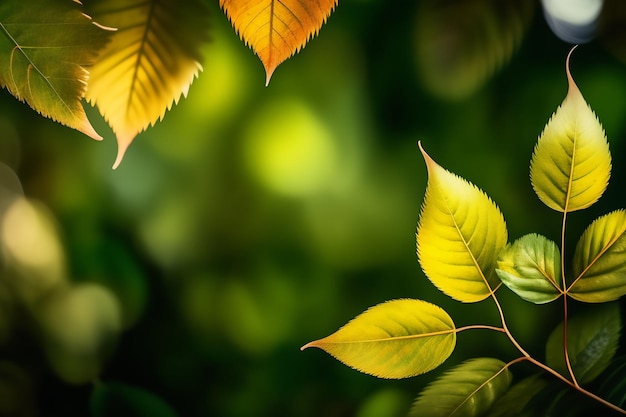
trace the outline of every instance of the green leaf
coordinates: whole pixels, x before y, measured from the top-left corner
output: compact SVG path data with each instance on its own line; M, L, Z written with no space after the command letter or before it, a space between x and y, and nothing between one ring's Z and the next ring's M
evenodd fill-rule
M520 381L514 385L502 396L498 399L489 411L486 417L511 417L515 416L522 417L532 417L536 414L526 412L525 408L532 398L542 391L548 383L538 375L534 375Z
M593 415L600 415L604 417L614 416L607 407L576 390L572 389L561 382L551 379L546 384L537 394L526 403L523 410L518 417L533 417L537 416L546 417L587 417Z
M556 300L562 293L559 283L561 278L560 252L556 244L543 236L535 234L530 234L522 237L506 247L499 255L497 274L505 285L525 300L538 304L546 303Z
M495 270L498 253L507 244L507 229L502 213L487 195L471 183L439 166L423 149L419 143L428 171L428 183L417 230L417 254L422 267L427 276L442 292L459 301L474 302L483 300L496 290L500 282Z
M620 356L612 360L610 365L602 375L597 379L602 381L597 393L608 401L622 408L626 407L626 356Z
M430 384L422 391L410 410L409 416L420 417L470 417L479 416L486 412L499 397L507 391L512 380L512 376L505 363L499 360L490 358L475 358L462 363Z
M619 303L606 303L599 305L589 306L584 315L579 315L567 320L567 343L568 353L574 374L579 384L584 384L593 380L604 371L615 354L617 349L622 325L621 321ZM569 375L566 365L563 346L563 322L553 330L548 339L546 347L546 361L548 365L558 372L565 376Z
M600 198L607 186L611 169L611 157L604 130L593 112L585 101L570 74L568 56L566 68L569 87L567 96L545 127L534 150L530 168L532 185L540 200L549 207L560 212L570 212L583 209L590 206Z
M576 300L587 302L605 302L615 300L626 294L626 211L618 210L596 219L585 231L576 246L573 263L573 273L576 278L570 287L568 294Z
M105 46L109 33L93 24L90 18L82 13L78 3L66 0L31 0L27 2L19 0L2 0L0 4L0 85L21 101L26 102L29 106L42 115L62 124L77 130L95 139L103 139L95 131L88 120L81 101L85 94L89 73L87 68L94 63L98 52Z
M177 417L178 415L171 406L159 397L152 393L143 389L133 386L116 382L97 383L91 393L90 404L91 417L116 417L120 416L129 417Z
M371 308L355 318L330 336L307 344L301 348L316 347L322 349L345 364L362 372L383 378L406 378L427 372L437 367L448 358L454 349L456 341L456 329L450 316L441 308L425 301L409 299L402 299L389 301Z
M182 97L186 96L192 82L201 70L201 49L206 39L208 24L208 8L203 0L111 0L103 1L87 0L85 5L95 20L104 25L119 28L92 69L86 97L90 103L95 104L115 132L118 144L118 153L114 168L119 165L126 150L137 134L164 117L166 111Z

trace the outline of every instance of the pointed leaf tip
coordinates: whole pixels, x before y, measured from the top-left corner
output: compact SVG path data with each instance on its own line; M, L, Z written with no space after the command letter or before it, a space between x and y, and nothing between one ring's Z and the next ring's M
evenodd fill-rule
M568 92L574 90L578 90L578 88L574 81L572 75L571 77L570 64L571 56L578 45L574 45L570 50L567 56L566 61L566 74L568 82Z
M428 155L425 151L422 145L421 140L418 140L417 143L419 149L425 160L426 158L430 159L430 157Z
M270 70L267 67L266 70L266 78L265 87L268 87L272 76L275 68L274 68Z
M97 132L93 127L89 121L85 119L85 122L80 126L79 131L83 133L93 139L98 141L102 141L103 137L99 134Z
M114 170L118 168L122 161L128 148L132 142L135 137L135 134L127 135L118 133L117 136L118 151L117 154L116 159L112 168Z

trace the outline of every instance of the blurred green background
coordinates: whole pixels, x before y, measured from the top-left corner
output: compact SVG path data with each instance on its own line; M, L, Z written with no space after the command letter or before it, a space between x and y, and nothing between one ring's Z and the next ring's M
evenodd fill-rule
M492 302L464 306L440 294L421 272L415 253L415 229L426 183L426 170L416 144L419 139L436 162L480 186L502 208L511 240L534 231L558 241L561 217L541 204L530 187L528 167L535 140L566 94L565 58L571 46L551 33L538 2L522 0L404 1L344 0L305 49L279 67L267 88L261 63L237 36L214 0L202 74L182 101L162 121L135 139L119 169L111 170L116 150L115 139L94 109L87 109L96 129L107 137L101 144L43 118L4 92L0 97L0 200L3 259L0 287L0 416L86 416L95 377L99 386L122 383L145 390L166 403L181 416L393 417L405 415L420 389L447 366L475 356L517 357L504 336L482 331L461 333L456 351L440 370L408 380L388 381L355 372L319 350L299 351L303 344L328 335L369 307L390 299L406 297L428 300L446 309L458 325L498 322ZM601 202L569 217L569 248L593 218L626 205L623 189L625 175L626 47L623 28L626 11L619 1L606 1L597 37L574 52L571 64L574 79L606 129L614 160L611 182ZM541 359L547 334L559 322L560 306L530 306L502 288L498 291L514 335ZM166 415L167 407L134 398L145 415ZM513 370L519 376L528 371L522 366Z

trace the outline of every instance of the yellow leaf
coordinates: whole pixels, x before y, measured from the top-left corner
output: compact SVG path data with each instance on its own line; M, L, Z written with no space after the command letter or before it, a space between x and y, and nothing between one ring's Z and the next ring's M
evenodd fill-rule
M202 0L119 0L97 1L91 0L85 3L93 18L101 24L118 29L96 64L90 70L90 77L86 98L96 106L111 126L118 140L118 155L113 168L118 166L126 150L136 135L155 123L164 116L165 112L183 96L187 95L191 83L201 70L200 59L200 50L208 25L208 10Z
M456 341L456 332L454 324L449 315L441 308L425 301L410 299L401 299L386 302L373 307L361 314L330 336L307 344L301 348L316 347L322 349L345 364L362 372L383 378L406 378L427 372L435 368L448 358L454 349Z
M281 63L304 47L310 38L315 36L336 5L338 0L220 0L220 5L224 10L238 34L254 51L263 63L266 73L266 86L274 71Z
M463 302L474 302L483 300L496 290L500 282L495 270L498 254L507 242L507 231L504 219L500 211L490 198L474 185L441 167L425 152L420 143L419 145L428 169L428 183L417 232L417 253L424 272L434 285L450 297Z
M626 294L626 281L624 277L626 273L626 210L617 210L595 220L584 232L578 242L574 254L572 272L576 278L570 286L569 295L579 301L601 303L616 300Z
M570 74L569 61L573 48L567 59L566 70L568 82L568 92L566 97L545 127L535 147L530 168L532 185L540 200L549 207L559 212L570 212L583 209L590 206L600 198L608 184L611 168L611 157L605 133L597 118L584 99Z
M32 0L28 2L9 1L5 0L0 3L0 86L6 89L14 96L42 115L62 124L77 130L97 140L103 139L94 129L87 118L82 103L89 74L88 69L96 61L96 52L105 46L110 33L96 26L89 17L83 13L78 1L73 2L65 0Z

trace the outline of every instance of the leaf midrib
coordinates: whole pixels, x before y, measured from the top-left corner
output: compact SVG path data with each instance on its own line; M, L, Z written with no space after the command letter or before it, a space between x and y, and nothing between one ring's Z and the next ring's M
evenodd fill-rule
M3 23L0 22L0 27L5 33L9 38L15 47L11 53L9 68L11 75L12 80L15 87L17 90L17 84L13 75L13 60L14 52L17 48L25 58L29 63L29 64L45 81L52 91L69 113L73 113L72 109L61 96L54 86L50 81L48 77L44 75L30 57L19 44L17 41L10 33ZM30 89L30 75L27 78L27 83ZM16 95L19 96L21 95L19 91L15 91ZM38 48L34 46L30 48Z
M385 338L381 338L361 340L343 341L338 341L326 342L326 344L332 344L336 345L345 344L354 344L375 343L394 342L392 341L408 340L432 337L445 336L456 333L458 329L453 328L449 329L433 332L424 333L412 335L396 336Z
M151 30L151 22L154 18L154 11L156 7L157 0L150 1L150 3L146 21L136 57L135 62L132 79L127 98L126 107L127 111L125 116L128 117L129 113L135 94L136 85L138 81L138 76L141 66L141 62L146 53L145 46L148 41L148 37Z

